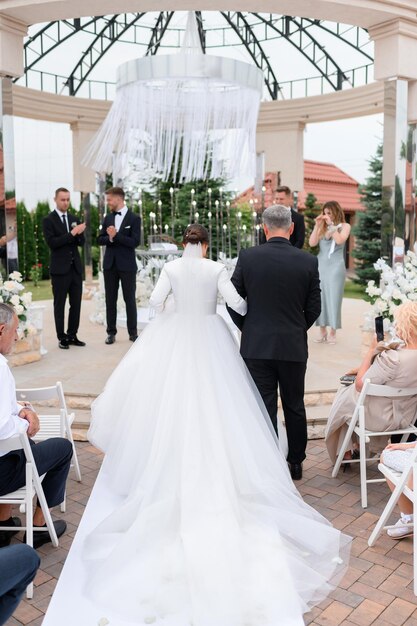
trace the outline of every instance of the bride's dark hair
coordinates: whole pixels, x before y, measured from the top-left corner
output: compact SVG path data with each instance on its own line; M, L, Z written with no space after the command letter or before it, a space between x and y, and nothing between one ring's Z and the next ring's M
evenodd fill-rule
M184 245L188 244L209 243L209 234L206 228L199 224L190 224L185 231L183 237L183 243Z

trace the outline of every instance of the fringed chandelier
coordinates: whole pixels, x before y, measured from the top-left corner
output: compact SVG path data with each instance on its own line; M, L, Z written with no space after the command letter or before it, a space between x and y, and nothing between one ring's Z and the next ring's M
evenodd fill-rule
M179 53L170 55L149 56L124 63L118 68L116 96L108 115L89 147L85 162L100 173L112 173L115 181L125 180L135 171L142 172L145 177L156 176L163 180L172 179L180 183L198 179L217 178L227 180L238 175L254 175L256 151L256 126L263 83L263 72L255 66L232 59L204 54L201 46L195 14L189 11L183 43Z

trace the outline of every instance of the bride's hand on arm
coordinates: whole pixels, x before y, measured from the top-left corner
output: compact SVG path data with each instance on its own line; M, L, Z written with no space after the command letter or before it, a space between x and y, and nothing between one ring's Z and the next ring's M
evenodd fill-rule
M157 283L150 297L149 304L150 308L154 309L158 312L162 312L166 300L171 291L171 285L169 277L165 267L162 270Z
M247 303L245 299L241 297L233 284L229 278L227 272L226 268L222 268L219 275L218 280L218 289L221 294L229 307L241 315L245 315L247 311Z

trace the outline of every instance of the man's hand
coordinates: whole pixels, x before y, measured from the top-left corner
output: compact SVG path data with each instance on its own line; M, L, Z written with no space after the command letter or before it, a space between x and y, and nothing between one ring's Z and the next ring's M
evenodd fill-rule
M75 236L82 234L85 231L86 225L85 223L80 223L72 228L71 233L74 237Z
M5 235L1 237L0 238L0 246L2 246L2 247L6 245L7 241L7 239Z
M111 241L115 237L117 233L117 229L113 226L109 226L106 230L107 233Z
M19 417L25 419L29 422L29 426L27 431L28 437L33 437L39 431L40 427L39 419L37 415L33 410L26 407L23 407L19 413Z

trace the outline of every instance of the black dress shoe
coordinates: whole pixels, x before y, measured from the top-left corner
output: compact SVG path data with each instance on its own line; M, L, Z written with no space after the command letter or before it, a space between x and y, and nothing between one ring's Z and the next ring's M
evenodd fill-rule
M75 337L68 337L68 344L71 345L78 346L82 347L86 345L86 343L78 339L77 336L73 336Z
M59 340L59 348L67 350L68 348L69 350L69 343L68 339L64 338Z
M136 335L129 335L129 340L133 342L136 341L136 340L138 337L137 333Z
M19 517L11 517L6 520L0 522L0 548L5 547L9 545L13 536L19 533L21 525L21 521ZM2 527L8 527L15 526L17 530L8 530L3 532Z
M105 341L105 344L110 345L114 343L115 343L115 336L113 335L108 335Z
M33 539L33 547L36 549L49 542L51 542L51 538L48 531L36 531L36 526L34 526ZM66 522L63 520L57 520L53 522L53 523L58 538L62 536L66 530L67 526ZM26 543L26 533L25 533L23 542ZM46 524L42 527L46 529Z
M301 480L302 478L302 464L300 463L290 463L290 470L291 476L293 480Z

